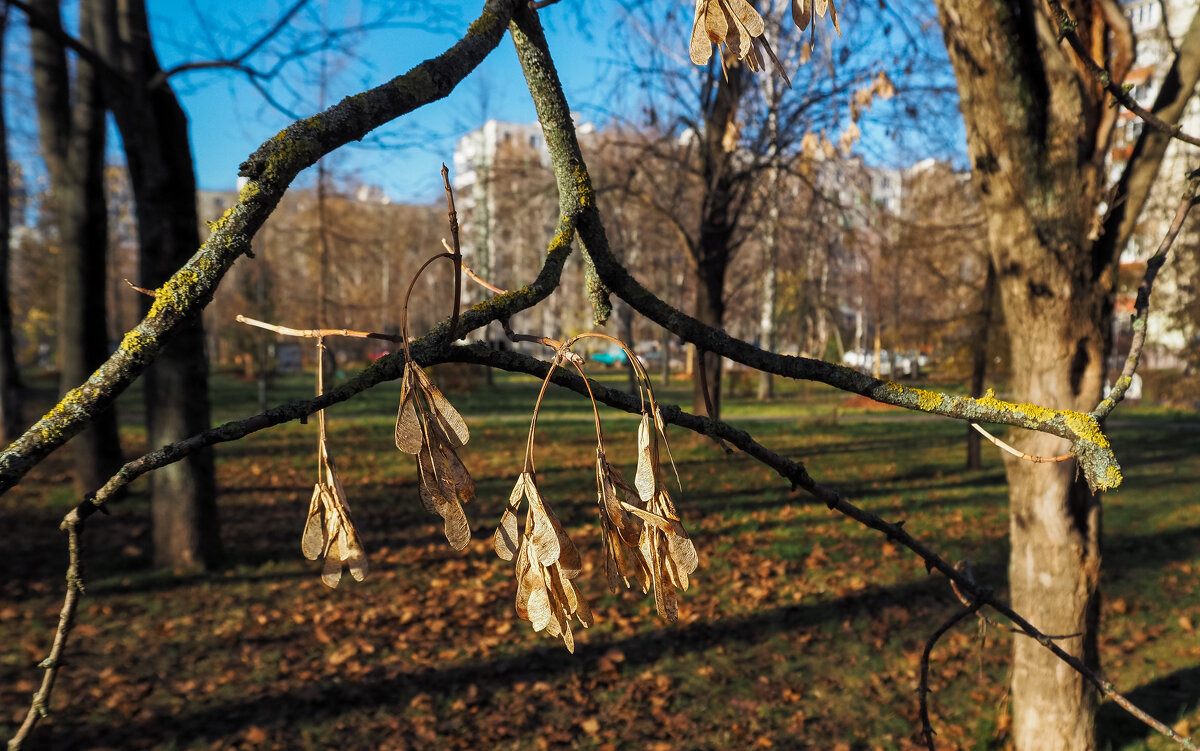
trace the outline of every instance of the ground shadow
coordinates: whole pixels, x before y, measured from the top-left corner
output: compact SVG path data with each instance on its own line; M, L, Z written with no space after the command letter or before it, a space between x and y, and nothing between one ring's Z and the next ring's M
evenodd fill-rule
M1194 711L1200 706L1200 665L1178 670L1168 675L1156 679L1128 693L1126 698L1153 716L1171 726L1178 718ZM1096 734L1099 748L1117 750L1139 741L1143 741L1155 732L1114 702L1108 701L1101 705L1097 713Z

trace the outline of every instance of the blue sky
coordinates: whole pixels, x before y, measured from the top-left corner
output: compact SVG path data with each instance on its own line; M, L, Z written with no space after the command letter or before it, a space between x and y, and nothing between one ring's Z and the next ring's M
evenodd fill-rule
M507 40L447 98L380 129L361 144L352 144L331 155L328 163L339 180L380 185L397 201L440 201L440 163L450 163L455 140L488 118L533 123L535 116L511 42ZM211 190L233 190L240 162L293 119L277 109L239 73L201 70L176 75L170 80L189 118L199 188ZM638 102L637 85L624 81L631 61L617 59L621 37L637 33L623 18L619 1L565 0L540 12L572 110L585 120L601 124L624 113L612 110ZM326 60L326 105L384 82L448 48L460 36L481 7L481 0L390 0L394 12L383 26L346 39L343 50L330 51ZM274 24L295 0L147 0L152 31L163 68L235 54ZM875 104L876 120L863 121L864 138L857 148L870 163L900 166L930 155L954 157L962 152L961 123L951 111L950 126L926 135L887 123L887 106L899 112L901 103ZM322 38L322 24L333 30L377 19L382 2L364 4L361 0L310 0L281 35L248 61L256 68L270 68L290 46ZM27 34L17 28L9 34L4 84L26 91L9 96L13 152L36 176L34 118L20 118L17 113L30 111ZM319 111L322 55L316 52L286 66L264 86L271 97L299 117ZM941 36L935 24L917 18L929 9L926 0L897 0L889 5L891 16L874 9L843 7L843 38L832 37L834 45L850 45L854 31L845 24L858 11L859 24L911 26L907 33ZM678 32L686 36L692 0L627 0L656 3L679 13ZM78 11L69 0L63 10L69 27ZM113 128L112 158L120 160L118 136ZM953 97L942 98L941 106L954 110ZM941 145L933 143L943 131L950 134ZM298 185L311 184L310 174L299 177ZM831 34L827 23L819 33Z
M511 42L507 40L446 99L399 120L374 135L385 144L352 145L337 152L330 160L340 177L382 186L397 200L435 199L441 191L440 163L450 163L455 139L490 118L531 123L536 119ZM201 189L233 189L239 164L260 144L292 120L272 106L243 77L229 72L196 71L177 76L172 82L191 121L198 180ZM477 1L444 3L418 18L423 28L408 28L412 16L401 14L394 20L403 27L371 30L350 44L354 59L335 52L328 55L330 76L326 105L380 83L447 49L464 31L482 4ZM288 3L264 2L149 0L152 30L164 69L185 61L212 58L214 45L227 54L238 51L270 25ZM608 28L604 24L589 38L578 30L574 11L549 8L542 13L571 106L590 120L606 119L602 104L592 96L606 87L597 83L609 66ZM281 79L270 84L271 93L297 115L308 116L319 109L320 54L310 56L304 64L287 66ZM329 3L329 27L353 25L362 21L359 3ZM296 25L317 29L322 4L317 0ZM220 19L216 24L199 24L199 17Z

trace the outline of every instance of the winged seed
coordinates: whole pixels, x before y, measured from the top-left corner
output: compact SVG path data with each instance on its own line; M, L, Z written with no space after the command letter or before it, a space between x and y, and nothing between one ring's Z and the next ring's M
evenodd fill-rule
M500 524L497 528L493 541L493 547L498 556L503 560L508 561L512 560L518 549L517 539L518 535L516 514L512 506L505 508L501 518Z
M321 517L323 505L321 496L323 487L318 483L314 489L306 522L302 536L302 552L307 559L316 560L320 555L326 544L325 535L325 530Z
M652 442L649 423L650 419L648 414L643 413L638 430L638 460L635 478L635 486L640 497L647 502L655 495L655 470L652 452Z

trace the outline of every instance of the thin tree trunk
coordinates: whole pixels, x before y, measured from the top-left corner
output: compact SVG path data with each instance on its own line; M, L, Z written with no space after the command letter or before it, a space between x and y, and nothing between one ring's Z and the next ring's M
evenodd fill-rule
M73 108L65 51L54 34L34 27L31 33L39 134L52 188L59 239L60 279L58 293L58 353L61 392L80 386L109 355L105 286L107 233L107 219L104 190L105 111L96 71L86 61L77 59ZM70 442L75 492L81 496L98 488L121 466L121 456L115 409L110 409L96 416L90 427ZM57 0L36 0L35 9L47 23L62 28ZM80 7L80 35L85 44L93 40L94 28L88 8Z
M693 380L693 409L696 414L707 415L719 420L721 403L721 388L722 358L713 353L698 349ZM720 329L723 325L724 304L722 299L724 270L722 265L720 283L715 280L715 271L710 270L710 275L703 274L698 281L696 318L707 325ZM706 397L703 387L707 387L708 393Z
M8 165L7 126L5 117L3 81L0 79L0 445L5 445L20 435L25 427L21 412L19 371L16 363L10 295L10 259L11 213L10 178ZM4 59L5 43L9 6L5 5L0 11L0 60Z
M725 307L724 294L725 275L734 249L733 236L741 206L741 199L734 173L735 139L730 137L737 131L737 113L747 82L747 70L743 64L729 63L727 75L718 80L706 111L702 170L705 188L700 216L698 240L693 252L697 274L697 297L696 318L714 328L723 328ZM698 359L696 375L693 380L693 407L696 413L719 418L721 398L721 358L707 351ZM700 377L699 368L704 368L704 377ZM706 385L708 389L707 399L703 389Z
M83 7L97 7L99 50L111 66L125 77L106 76L109 105L122 135L136 201L140 250L139 272L143 286L158 287L189 259L199 245L194 172L188 136L188 121L167 82L150 89L149 84L161 70L151 44L143 0L84 0ZM213 453L207 448L151 474L151 510L155 564L170 567L215 566L220 554ZM185 438L211 426L208 386L208 365L202 319L198 314L177 334L146 373L145 394L149 445L158 446Z
M995 266L989 259L984 286L981 297L980 324L973 339L971 382L969 387L971 396L978 397L983 396L986 379L987 365L990 354L989 337L992 326L992 314L995 306L996 278ZM966 430L966 468L976 470L982 468L982 435L968 423Z
M763 259L762 294L760 314L760 348L769 351L775 351L775 318L779 228L781 193L781 171L779 165L780 138L778 116L778 80L773 76L769 76L766 81L767 100L771 106L767 121L772 152L772 163L768 171L766 200L768 201L767 225L763 234ZM759 374L757 398L762 401L774 396L774 380L771 373L764 371ZM773 19L775 10L773 2L768 8Z

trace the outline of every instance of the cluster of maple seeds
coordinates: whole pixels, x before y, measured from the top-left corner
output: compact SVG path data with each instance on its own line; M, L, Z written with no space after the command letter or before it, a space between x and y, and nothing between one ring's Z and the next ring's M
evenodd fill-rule
M765 68L763 52L769 57L776 71L790 85L790 81L784 68L776 56L765 36L765 22L761 15L747 0L697 0L689 52L691 60L698 65L706 65L711 57L713 44L724 47L739 60L744 60L753 72ZM795 24L802 30L807 28L814 14L823 18L828 11L835 29L841 33L833 0L792 0L792 13ZM725 60L722 56L721 62L724 69Z
M469 430L464 420L421 368L408 361L403 371L401 397L395 432L395 442L398 450L418 456L420 499L425 510L443 517L445 536L454 550L463 550L471 539L470 527L461 506L475 497L474 482L455 450L469 442Z
M638 431L638 461L634 487L606 459L603 434L594 395L592 401L597 437L597 501L605 552L606 580L612 592L636 582L645 594L653 590L659 616L674 622L678 613L676 589L685 591L698 564L696 549L676 515L675 508L662 481L658 439L666 445L665 422L654 398L648 375L636 356L625 348L636 376L643 409ZM537 488L533 449L538 409L554 370L566 360L584 376L579 360L570 356L569 347L583 337L602 337L625 347L621 342L600 334L585 334L568 341L556 354L535 406L526 448L525 465L510 496L493 540L494 551L505 561L514 561L518 589L515 610L537 630L562 639L568 650L574 652L572 617L588 628L594 620L574 581L582 569L580 553ZM518 516L523 500L528 502L523 530L518 534Z
M337 587L344 569L348 567L353 578L361 582L367 574L368 564L357 531L350 518L350 510L344 489L338 477L331 458L324 411L318 414L319 430L318 461L318 480L314 488L302 538L302 553L310 560L324 557L322 580L330 588ZM318 339L317 392L323 394L323 379L324 345L322 339Z
M596 464L597 501L604 547L606 580L613 593L636 582L645 594L653 591L658 614L671 622L678 618L677 590L686 590L698 563L695 547L676 514L676 509L662 480L659 439L666 448L665 422L654 398L649 376L635 355L626 349L637 379L643 409L638 429L638 459L634 485L630 485L607 459L596 400L591 398L597 433ZM588 333L569 341L557 351L534 407L523 469L505 507L492 545L504 561L514 561L517 586L516 613L536 630L561 639L569 651L574 651L572 618L588 628L594 623L591 610L574 582L583 569L580 553L537 487L533 450L538 411L555 368L568 361L584 376L580 359L569 351L570 346L583 337L611 337ZM467 423L420 367L410 361L405 365L394 442L401 451L417 455L421 503L427 511L442 517L447 541L456 551L465 548L472 534L461 505L475 497L474 482L455 450L469 441ZM349 513L349 506L330 457L323 412L320 416L319 471L302 540L302 550L309 560L324 556L323 583L336 588L346 566L359 582L367 575L367 560ZM527 504L523 529L517 529L522 502ZM323 377L318 366L318 389Z

